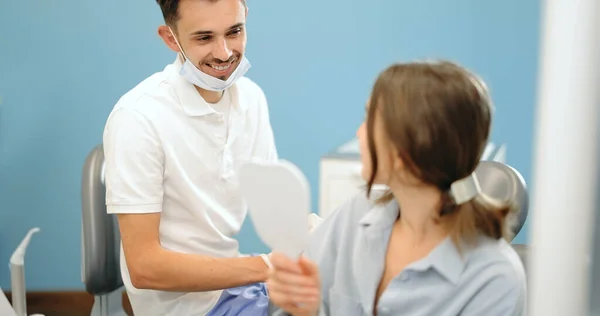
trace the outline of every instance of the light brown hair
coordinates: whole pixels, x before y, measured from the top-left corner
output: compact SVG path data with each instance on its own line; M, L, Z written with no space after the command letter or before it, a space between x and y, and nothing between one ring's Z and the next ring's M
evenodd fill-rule
M511 232L505 220L512 207L495 205L483 195L461 205L456 205L450 193L451 183L469 176L474 172L481 158L489 137L492 113L492 104L486 85L475 75L454 63L446 61L395 64L383 71L375 82L370 101L367 117L367 132L372 168L372 175L367 187L370 195L378 164L373 136L375 114L379 112L384 131L390 142L396 148L408 171L424 183L438 188L442 193L440 204L438 221L447 226L453 240L458 246L461 241L469 243L475 242L480 234L497 239L503 238L512 239ZM391 192L387 192L378 202L387 202L393 198Z

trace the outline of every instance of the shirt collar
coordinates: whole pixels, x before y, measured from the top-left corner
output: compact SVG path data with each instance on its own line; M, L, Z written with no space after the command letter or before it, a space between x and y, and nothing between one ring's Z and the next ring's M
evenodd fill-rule
M451 283L457 284L464 269L466 262L466 247L462 247L463 253L461 254L453 241L451 237L446 237L439 245L434 248L426 258L416 263L414 267L415 269L424 270L431 268L436 271Z
M169 80L175 88L175 92L179 100L180 105L185 113L190 116L202 116L216 113L209 103L205 101L196 89L194 85L186 81L184 77L180 75L180 70L183 64L182 57L178 54L174 62L168 66ZM238 88L238 84L234 83L225 93L230 93L230 99L233 106L233 110L237 112L244 112L247 108L247 100L240 100Z
M399 208L397 203L395 199L385 203L380 203L374 204L372 208L360 219L359 223L361 225L369 230L380 230L384 229L389 228L395 223L398 217L399 213Z

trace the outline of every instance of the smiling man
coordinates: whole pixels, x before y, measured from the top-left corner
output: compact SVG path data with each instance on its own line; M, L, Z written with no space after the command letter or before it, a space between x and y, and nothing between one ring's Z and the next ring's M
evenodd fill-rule
M144 80L120 99L109 116L104 131L106 201L108 213L117 215L122 239L121 254L121 272L135 315L201 315L222 313L215 311L223 305L247 300L248 296L235 296L249 288L264 305L266 292L262 283L267 276L269 262L266 256L246 257L240 255L235 235L239 232L247 212L238 189L235 170L246 161L260 159L273 162L277 156L265 95L256 84L243 76L251 66L245 56L247 7L244 0L157 0L167 24L159 27L158 33L170 49L177 53L177 59L161 71ZM226 310L234 311L233 306L226 306Z

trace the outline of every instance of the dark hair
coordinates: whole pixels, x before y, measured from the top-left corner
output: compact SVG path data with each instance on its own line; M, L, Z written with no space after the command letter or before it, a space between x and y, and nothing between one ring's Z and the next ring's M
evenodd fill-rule
M469 176L475 171L486 146L490 132L492 105L485 83L476 76L460 66L447 61L438 62L417 62L392 65L381 73L374 86L371 96L367 119L367 130L372 168L371 178L368 183L368 193L370 194L378 164L373 136L375 113L379 111L384 130L390 141L395 147L410 173L425 183L436 187L443 193L437 220L448 227L454 242L460 247L459 241L475 242L478 235L482 234L497 239L504 238L511 239L511 231L505 221L512 207L496 205L488 198L481 195L461 205L456 205L450 193L451 183ZM393 198L391 192L387 192L377 202L387 202Z
M180 0L156 0L157 4L160 6L165 23L170 26L174 26L179 18L178 10L179 6ZM216 2L221 0L201 0L205 1ZM240 0L245 6L246 6L246 0Z

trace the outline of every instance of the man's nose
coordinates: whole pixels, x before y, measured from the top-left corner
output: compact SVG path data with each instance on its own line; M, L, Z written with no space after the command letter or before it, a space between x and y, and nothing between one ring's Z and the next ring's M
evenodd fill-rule
M226 39L223 38L216 41L215 42L212 54L213 54L213 57L222 61L227 61L233 55L233 51L230 49Z

